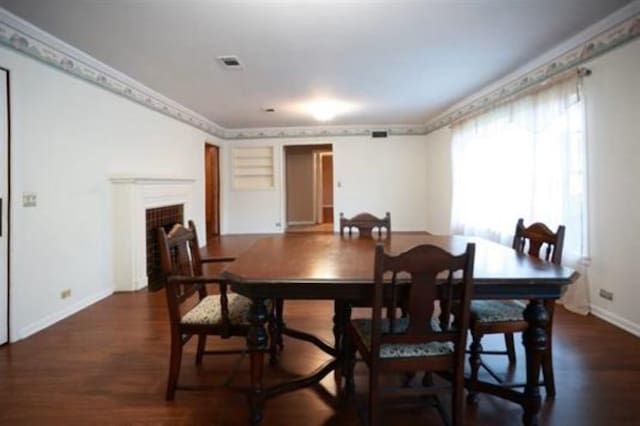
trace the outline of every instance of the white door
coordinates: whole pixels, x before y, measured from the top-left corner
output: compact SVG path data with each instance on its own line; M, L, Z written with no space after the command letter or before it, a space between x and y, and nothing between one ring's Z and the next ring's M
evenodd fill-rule
M8 192L8 167L7 163L8 153L9 126L8 105L8 72L0 68L0 344L6 343L8 339L8 269L7 271L8 240L7 236L8 226L7 214L8 210L7 196Z

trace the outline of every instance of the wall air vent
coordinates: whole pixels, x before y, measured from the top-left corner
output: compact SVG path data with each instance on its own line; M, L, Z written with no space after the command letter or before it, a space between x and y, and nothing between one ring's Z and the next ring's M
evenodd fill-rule
M225 68L238 69L244 68L237 56L218 56L218 60L222 63Z
M388 136L388 131L384 130L373 130L375 131L371 131L371 137L374 138L387 138Z

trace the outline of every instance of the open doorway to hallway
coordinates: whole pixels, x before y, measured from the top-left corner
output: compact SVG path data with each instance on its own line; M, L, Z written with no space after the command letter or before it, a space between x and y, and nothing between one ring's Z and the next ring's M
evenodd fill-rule
M286 232L333 232L334 211L333 206L333 160L332 145L300 145L286 146L284 150L285 160Z

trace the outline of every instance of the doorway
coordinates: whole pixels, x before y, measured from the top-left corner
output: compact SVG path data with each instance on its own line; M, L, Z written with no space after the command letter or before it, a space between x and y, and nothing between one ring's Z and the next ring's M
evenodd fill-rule
M220 234L220 194L219 151L218 145L205 144L205 194L206 238L208 240Z
M286 228L286 232L333 232L333 160L332 145L293 145L284 147L285 165Z
M8 236L9 230L8 226L9 188L9 165L8 160L10 133L9 88L9 71L0 67L0 345L7 343L9 335L9 292L8 269Z

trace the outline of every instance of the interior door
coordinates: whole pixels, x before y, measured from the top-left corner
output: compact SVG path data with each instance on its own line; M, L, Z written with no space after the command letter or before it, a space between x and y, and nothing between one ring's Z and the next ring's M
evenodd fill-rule
M9 127L9 104L8 81L8 72L0 67L0 345L8 342L8 318L9 308L8 304L9 297L7 260L8 258L8 222L7 218L8 206L8 165Z
M214 236L219 235L219 198L220 188L219 179L219 148L213 145L205 144L205 204L206 226L206 234L207 240Z

